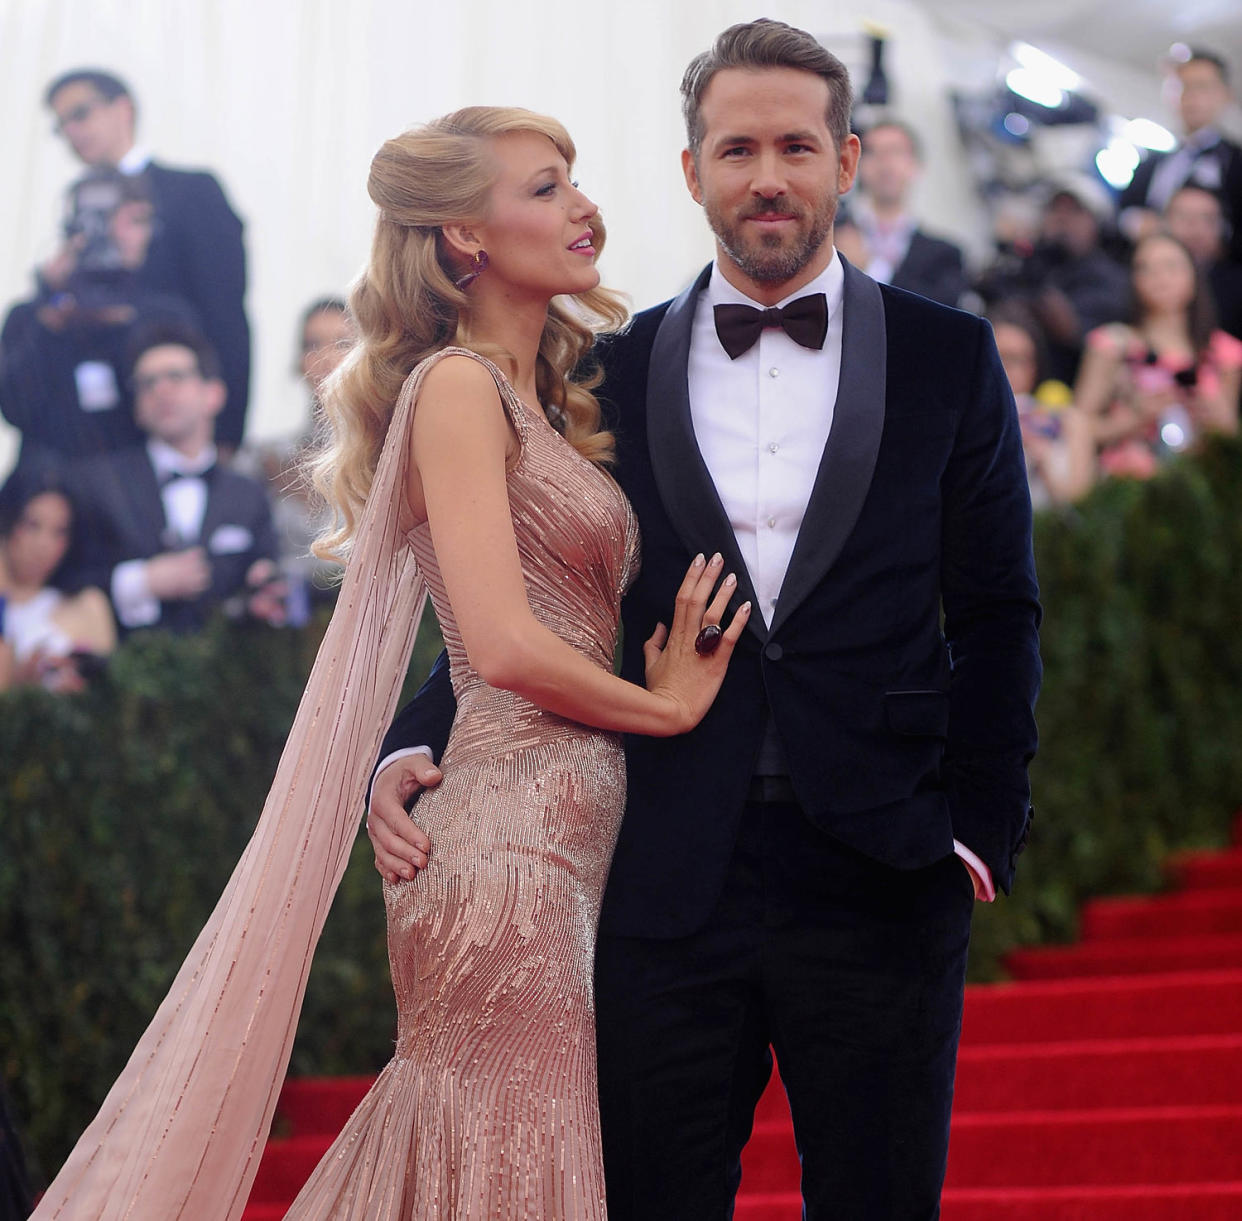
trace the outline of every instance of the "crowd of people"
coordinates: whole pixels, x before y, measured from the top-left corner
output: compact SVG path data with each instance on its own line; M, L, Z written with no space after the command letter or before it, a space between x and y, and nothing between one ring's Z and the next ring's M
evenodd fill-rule
M215 176L163 166L137 142L135 100L126 84L108 71L76 70L52 81L43 100L84 171L66 192L65 242L35 273L35 292L9 310L0 339L0 413L22 436L18 462L3 491L0 519L0 686L32 682L77 690L122 636L146 628L195 631L220 609L277 623L305 623L314 602L331 598L331 575L309 548L324 521L300 462L314 438L319 388L349 349L354 333L343 299L328 297L309 304L300 321L298 370L312 398L306 426L295 435L261 445L244 445L250 357L243 227ZM883 117L863 132L859 177L836 225L836 245L850 261L876 279L989 317L1019 410L1035 507L1070 504L1103 477L1145 477L1208 433L1237 431L1242 361L1242 151L1218 127L1233 99L1227 64L1209 51L1196 51L1177 68L1183 138L1172 152L1147 157L1119 198L1088 173L1064 175L1039 187L1035 222L1024 228L998 226L993 257L973 273L959 245L925 230L912 206L923 163L918 132L899 117Z
M351 346L352 329L343 300L333 297L313 301L300 320L297 370L312 397L307 425L298 435L259 445L243 446L250 367L250 330L244 307L246 268L243 227L215 176L163 166L137 143L135 102L127 85L108 71L77 70L53 80L44 97L54 125L85 169L67 191L63 244L35 270L35 293L10 308L0 335L0 411L20 435L19 457L0 494L0 687L35 683L57 690L79 690L124 635L147 628L194 631L220 610L277 624L306 622L313 602L331 597L331 581L309 557L309 543L323 522L300 471L300 456L312 439L319 388Z

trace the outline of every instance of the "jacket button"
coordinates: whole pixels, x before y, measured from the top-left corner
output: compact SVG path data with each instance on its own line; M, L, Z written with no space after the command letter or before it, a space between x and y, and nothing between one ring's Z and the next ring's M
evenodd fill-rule
M770 660L775 662L781 660L783 653L783 647L778 643L770 643L765 646L764 654Z

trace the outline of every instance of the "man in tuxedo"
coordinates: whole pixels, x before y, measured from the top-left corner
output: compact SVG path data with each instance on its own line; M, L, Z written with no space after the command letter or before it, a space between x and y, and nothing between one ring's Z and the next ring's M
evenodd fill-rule
M1179 89L1177 103L1184 134L1182 142L1170 152L1149 154L1140 164L1119 199L1123 231L1133 239L1160 228L1160 218L1180 186L1193 185L1214 193L1221 201L1223 214L1233 230L1233 256L1242 260L1242 148L1222 135L1218 124L1233 99L1227 63L1215 53L1198 48L1176 69Z
M862 151L858 174L864 198L851 212L863 243L867 261L858 265L873 279L914 292L946 305L957 306L967 287L961 249L952 242L932 236L920 226L910 210L911 194L921 172L921 153L918 135L905 123L888 118L869 127L862 137Z
M912 1221L939 1215L972 903L1009 887L1031 816L1026 768L1035 746L1033 708L1040 672L1029 503L1017 414L986 322L874 281L841 260L832 243L838 196L853 183L860 145L849 132L850 88L846 69L807 33L763 19L730 28L688 68L682 87L688 137L684 177L716 236L716 259L679 298L644 312L598 348L617 437L617 474L643 526L643 569L624 602L623 675L643 681L641 643L668 609L690 556L720 550L757 611L738 645L719 697L699 727L682 737L627 739L628 803L602 911L597 948L597 1035L609 1216L622 1221L703 1221L729 1216L755 1108L777 1054L801 1152L806 1217ZM373 788L369 826L378 868L390 879L413 876L435 850L400 803L439 775L419 746L442 750L452 707L441 665L423 695L397 717Z
M1211 290L1219 327L1238 338L1242 338L1242 264L1228 256L1229 225L1224 217L1220 199L1215 193L1193 185L1185 185L1175 192L1164 212L1164 222L1169 233L1183 243L1190 252L1202 277Z
M6 317L0 336L0 412L22 435L22 461L40 452L70 459L108 452L142 443L143 437L135 422L128 382L128 353L135 336L158 320L196 326L197 318L185 299L151 292L138 282L154 223L152 206L141 177L120 177L113 185L119 188L120 200L109 218L110 237L122 265L109 274L107 300L79 300L67 292L52 298L44 294L15 305Z
M224 406L226 391L213 350L202 336L181 326L158 325L145 332L136 343L131 369L136 421L147 439L144 445L83 459L73 467L72 484L80 523L69 564L70 579L109 590L119 624L125 629L156 628L185 632L201 628L213 612L231 598L258 617L277 624L284 617L275 561L278 549L265 489L256 481L220 465L212 437L214 420Z
M47 87L44 100L55 117L55 130L64 136L77 158L90 168L110 167L145 177L155 213L155 227L139 279L150 292L183 297L198 315L203 331L219 355L229 398L217 427L217 442L231 453L242 441L249 393L250 333L244 306L246 267L242 222L233 211L217 179L208 172L175 169L153 160L148 152L135 143L135 104L126 83L108 72L80 68L60 76ZM74 271L75 249L69 244L42 270L45 284L54 293L62 289Z

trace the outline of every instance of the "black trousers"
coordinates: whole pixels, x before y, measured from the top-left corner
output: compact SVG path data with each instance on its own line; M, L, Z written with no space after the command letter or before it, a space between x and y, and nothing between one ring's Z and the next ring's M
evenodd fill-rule
M600 937L596 958L597 1021L601 1115L610 1221L726 1221L742 1175L739 1155L751 1132L754 1108L770 1076L774 1048L793 1114L807 1221L931 1221L937 1217L946 1161L973 892L970 874L954 855L916 872L899 871L866 858L822 833L789 802L751 802L715 914L698 933L675 940Z

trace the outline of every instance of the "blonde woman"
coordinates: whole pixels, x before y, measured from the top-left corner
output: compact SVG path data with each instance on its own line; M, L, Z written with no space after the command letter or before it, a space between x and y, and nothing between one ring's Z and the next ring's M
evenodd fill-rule
M580 314L614 326L624 317L594 268L603 233L594 205L569 178L575 149L559 123L517 109L469 108L387 142L374 159L368 188L380 211L370 262L350 301L360 341L324 398L334 437L317 470L340 519L323 547L348 561L342 593L258 829L233 881L122 1077L35 1216L240 1216L287 1060L311 949L352 840L374 751L395 704L424 584L445 630L458 708L443 785L419 804L436 849L416 878L384 886L399 1023L396 1055L295 1203L290 1217L603 1219L605 1207L596 1097L592 965L596 919L626 792L620 732L673 735L696 725L714 699L749 608L720 623L735 584L716 556L690 565L671 620L647 641L647 688L612 673L620 596L638 566L637 525L627 502L603 468L612 450L589 386L571 379L593 339ZM573 295L577 314L555 300Z

